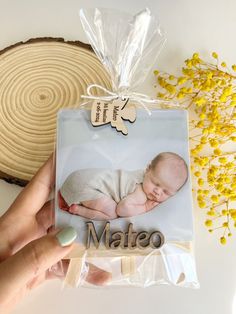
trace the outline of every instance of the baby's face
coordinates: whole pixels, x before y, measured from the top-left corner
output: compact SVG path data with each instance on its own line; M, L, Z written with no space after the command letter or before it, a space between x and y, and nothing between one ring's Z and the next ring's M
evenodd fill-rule
M175 160L168 159L166 160L162 160L157 163L154 169L148 169L145 174L143 184L143 190L147 197L149 199L160 203L166 200L170 197L176 194L176 193L181 187L184 183L187 177L187 173L183 165L183 173L180 174L181 165L175 163ZM178 171L176 171L176 167L178 167Z

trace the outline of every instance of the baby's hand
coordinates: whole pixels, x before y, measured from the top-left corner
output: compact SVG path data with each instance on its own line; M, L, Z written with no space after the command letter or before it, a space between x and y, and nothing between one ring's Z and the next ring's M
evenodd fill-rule
M159 204L159 202L151 200L148 199L145 204L146 208L146 210L147 212L151 210Z
M143 204L147 201L147 197L143 190L142 186L141 184L137 184L135 191L136 193L136 201L137 199L138 203Z

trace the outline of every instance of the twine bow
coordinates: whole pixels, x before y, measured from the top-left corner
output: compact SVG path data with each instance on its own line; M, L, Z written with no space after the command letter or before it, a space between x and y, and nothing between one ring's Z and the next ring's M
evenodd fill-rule
M81 98L95 100L112 101L119 98L123 100L129 99L131 101L138 103L147 111L149 115L151 115L151 111L149 110L145 104L154 104L163 103L163 101L159 100L152 99L148 96L144 94L140 93L132 92L127 92L123 93L115 92L111 91L100 85L96 84L92 84L88 86L87 91L87 95L81 95ZM91 90L93 88L97 88L102 91L106 93L106 95L97 96L92 93ZM81 105L85 105L85 102L84 104Z

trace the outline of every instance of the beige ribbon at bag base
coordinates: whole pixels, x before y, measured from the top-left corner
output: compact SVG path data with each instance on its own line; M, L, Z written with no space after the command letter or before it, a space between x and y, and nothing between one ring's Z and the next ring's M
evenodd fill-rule
M136 267L136 258L135 256L131 256L127 257L128 256L122 256L121 259L121 273L126 277L128 277L134 274L135 274Z
M143 250L137 249L127 251L125 250L107 250L105 247L101 246L101 249L92 249L86 250L85 247L80 244L75 244L73 249L66 257L66 259L70 259L68 270L64 282L64 284L69 286L76 287L80 284L79 283L83 269L83 265L85 262L86 258L93 257L93 258L112 257L120 257L121 261L121 272L123 276L128 277L136 273L136 257L138 256L157 255L161 255L160 249L152 250L154 249L147 249ZM185 252L193 252L192 242L188 241L184 242L176 241L169 241L163 245L169 244L181 249Z

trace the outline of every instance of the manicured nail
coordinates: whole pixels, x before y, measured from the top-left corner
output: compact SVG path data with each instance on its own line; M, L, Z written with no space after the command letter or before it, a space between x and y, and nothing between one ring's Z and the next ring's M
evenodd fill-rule
M72 227L67 227L63 229L58 233L57 232L56 236L59 242L62 247L67 246L73 243L77 236L77 234L76 230Z

